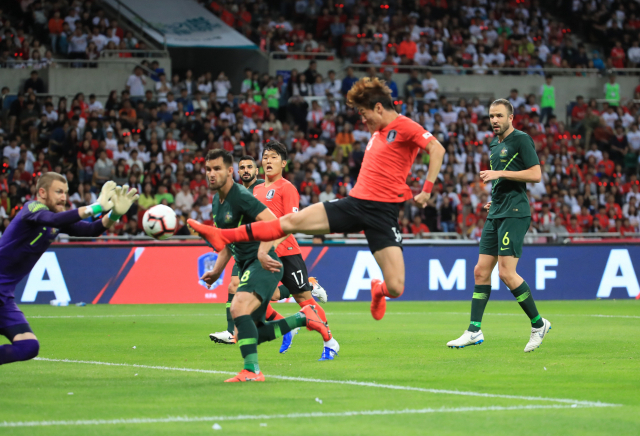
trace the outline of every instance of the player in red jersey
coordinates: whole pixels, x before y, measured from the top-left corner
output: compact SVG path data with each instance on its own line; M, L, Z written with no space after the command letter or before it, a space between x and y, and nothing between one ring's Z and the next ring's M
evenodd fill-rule
M299 204L299 193L294 185L282 177L282 173L287 163L287 151L285 146L277 141L270 141L265 146L263 153L262 165L266 176L264 184L256 185L253 192L254 196L269 208L277 218L298 212ZM274 294L272 300L287 298L292 295L301 308L310 305L315 305L316 310L323 321L327 322L325 313L321 306L314 300L313 295L317 295L317 291L324 293L325 297L320 299L326 301L326 294L314 278L310 278L298 244L292 234L282 237L274 242L277 246L276 253L282 264L283 273L282 284ZM338 354L339 344L332 336L329 341L325 341L320 360L332 360ZM273 311L275 317L282 316ZM269 319L269 307L266 314ZM283 340L283 348L285 344Z
M386 310L386 297L396 298L402 295L404 289L405 269L401 245L402 239L397 222L399 209L397 204L411 199L411 190L405 183L417 153L422 149L430 154L430 164L423 191L414 197L415 204L425 208L441 166L445 150L439 142L420 125L396 112L394 107L390 89L379 79L364 78L355 83L347 95L347 103L358 110L373 137L367 145L363 162L356 184L347 197L336 201L316 204L298 213L286 215L278 220L254 223L234 229L218 229L189 219L188 223L217 249L222 248L228 243L254 240L271 241L292 233L321 234L358 232L364 230L370 248L383 273L384 281L371 280L371 311L374 319L381 320ZM279 270L280 264L261 255L263 268L274 271Z

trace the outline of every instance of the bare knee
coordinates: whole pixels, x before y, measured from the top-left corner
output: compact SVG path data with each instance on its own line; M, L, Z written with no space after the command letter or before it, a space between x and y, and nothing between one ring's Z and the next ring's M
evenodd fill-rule
M236 294L238 285L232 281L229 285L228 288L228 294L232 294L232 295Z
M519 276L514 272L510 271L504 271L500 270L499 273L499 277L502 282L510 289L512 289L515 287L517 280Z
M474 268L474 275L475 283L478 284L483 284L490 281L491 271L484 267L479 264L477 264Z
M404 276L401 277L397 276L385 281L385 283L390 296L395 297L395 298L399 297L403 294L404 290L404 283L405 281Z

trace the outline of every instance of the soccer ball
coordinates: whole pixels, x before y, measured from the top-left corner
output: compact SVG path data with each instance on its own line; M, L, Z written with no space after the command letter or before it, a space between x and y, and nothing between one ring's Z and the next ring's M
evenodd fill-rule
M173 235L176 229L177 218L175 212L169 207L165 205L156 205L145 212L143 219L143 226L145 233L149 236L159 240L163 240L167 239Z

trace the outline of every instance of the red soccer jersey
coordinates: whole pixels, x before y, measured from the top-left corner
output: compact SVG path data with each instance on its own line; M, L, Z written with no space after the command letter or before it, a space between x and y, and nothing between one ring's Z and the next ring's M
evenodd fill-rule
M272 213L278 218L287 214L299 212L299 195L297 190L293 184L284 178L282 178L267 187L263 184L256 185L253 191L254 197L267 206ZM301 252L297 242L293 235L289 235L276 249L276 254L280 257L301 254Z
M416 156L420 149L426 149L429 142L435 139L432 135L416 122L404 116L400 115L384 129L374 132L367 145L361 169L355 187L350 191L349 195L355 198L366 200L391 203L403 202L411 198L411 191L406 180Z

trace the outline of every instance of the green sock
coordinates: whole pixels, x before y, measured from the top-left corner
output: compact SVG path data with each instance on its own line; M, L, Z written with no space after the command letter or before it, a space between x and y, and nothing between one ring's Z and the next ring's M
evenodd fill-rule
M227 328L227 332L228 330L233 336L234 332L234 321L231 315L230 309L231 305L231 303L235 295L236 294L232 294L228 293L228 299L226 305Z
M491 291L491 285L475 285L472 301L470 323L468 331L475 332L479 331L481 328L481 323L484 311L489 300Z
M288 288L284 285L280 285L278 288L280 293L280 299L285 299L290 297L291 295L291 294Z
M537 328L543 327L543 323L536 306L529 287L525 280L521 285L511 291L523 310L531 320L532 327Z
M258 362L257 346L258 340L258 330L251 316L249 315L244 315L233 319L238 330L237 342L240 348L241 353L244 360L244 369L248 370L257 374L260 372Z

